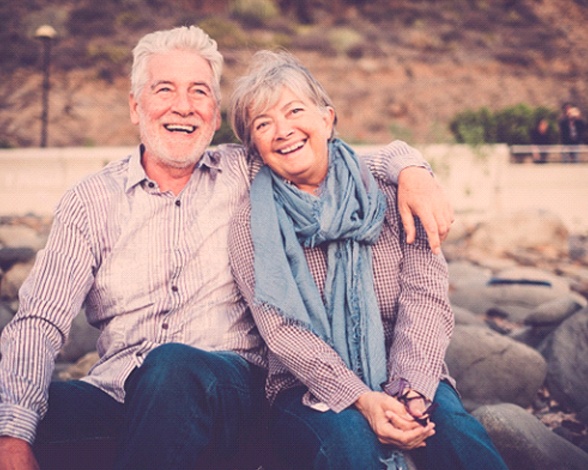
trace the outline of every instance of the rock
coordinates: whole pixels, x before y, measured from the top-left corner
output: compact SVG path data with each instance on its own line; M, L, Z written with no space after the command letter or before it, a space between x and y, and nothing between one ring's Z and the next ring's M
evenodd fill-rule
M467 239L470 235L473 229L471 225L466 222L462 217L457 217L454 222L448 235L445 241L445 245L450 245L461 242Z
M449 294L451 303L479 314L484 314L493 308L505 312L510 320L516 322L523 322L527 315L540 305L558 298L569 295L570 291L569 285L562 279L546 271L533 268L524 268L518 267L500 271L486 283L475 280L469 283L458 284Z
M4 271L8 271L14 264L19 263L26 263L32 260L35 257L36 251L29 247L5 247L0 249L0 268Z
M0 285L0 299L16 299L18 296L18 292L22 284L30 272L34 264L34 260L30 260L28 263L17 263L8 271L3 276Z
M583 423L588 426L588 406L586 407L585 407L577 414L577 418Z
M484 325L484 321L482 317L473 313L466 309L456 306L452 306L453 311L456 324L469 325L477 325L482 326Z
M516 329L509 333L509 337L535 349L539 347L548 336L556 329L558 325L551 325L553 326L535 327L526 326Z
M556 259L561 256L567 255L569 246L568 242L569 232L560 217L554 213L539 209L537 210L524 210L511 213L504 213L482 222L470 238L470 244L477 248L482 249L492 254L501 255L508 254L513 248L524 249L530 249L540 252L543 256Z
M71 329L68 338L55 360L62 362L75 362L87 353L95 350L100 331L88 323L83 309L73 320Z
M571 294L569 295L563 296L542 304L530 311L524 320L524 323L528 325L539 326L547 326L561 323L563 321L581 308L583 306L578 301L577 297Z
M14 315L14 312L6 302L0 301L0 333L6 325L11 321Z
M484 327L469 325L456 325L454 333L446 354L446 359L450 373L455 378L466 409L471 410L483 404L494 404L502 402L513 403L525 407L532 403L536 393L545 380L547 365L540 353L530 347L494 332Z
M492 274L491 270L463 260L461 261L452 262L448 264L449 279L450 285L454 288L464 285L469 285L473 282L483 285L492 278Z
M550 430L531 414L515 404L504 403L502 404L481 406L472 413L484 426L510 470L588 470L588 454Z
M6 225L0 224L0 245L7 247L28 247L36 252L45 246L48 237L33 228L22 225Z
M545 341L539 349L547 361L548 369L546 384L554 398L561 404L577 411L581 410L588 406L588 307L579 311L563 322Z
M86 354L73 364L69 365L65 367L57 373L57 379L65 381L70 380L74 380L79 379L87 375L92 366L100 359L97 352L93 351Z

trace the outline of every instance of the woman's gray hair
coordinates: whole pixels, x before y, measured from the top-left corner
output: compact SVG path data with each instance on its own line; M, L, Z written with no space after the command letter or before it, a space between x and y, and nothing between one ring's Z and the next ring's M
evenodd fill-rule
M198 54L209 63L213 74L213 93L219 104L221 99L220 85L223 63L223 58L218 49L216 41L201 29L195 26L184 26L167 30L157 31L143 36L133 50L133 62L131 74L131 91L137 100L148 80L147 73L147 66L148 60L152 55L169 52L175 50L190 51Z
M278 101L283 87L287 88L299 96L307 98L321 110L326 111L327 107L334 108L331 99L320 83L313 76L293 55L285 51L259 51L253 56L247 74L237 80L232 95L229 110L229 119L234 133L249 150L254 150L251 143L251 119L270 107ZM336 114L333 126L333 135L335 130L336 119Z

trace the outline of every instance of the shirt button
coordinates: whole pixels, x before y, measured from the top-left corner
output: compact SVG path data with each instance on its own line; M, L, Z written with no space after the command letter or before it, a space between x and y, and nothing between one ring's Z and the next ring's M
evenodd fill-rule
M163 323L162 325L162 329L167 330L169 327L170 326L166 323Z
M178 292L178 287L174 285L174 286L171 287L171 290L174 292Z
M155 187L155 183L151 182L148 183L149 188L153 188Z
M180 200L176 200L175 203L175 205L179 207L181 206L181 202Z

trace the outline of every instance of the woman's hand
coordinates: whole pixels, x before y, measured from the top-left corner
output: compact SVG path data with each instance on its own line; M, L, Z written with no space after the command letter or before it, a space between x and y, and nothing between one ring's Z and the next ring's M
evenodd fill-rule
M392 445L402 450L409 450L426 446L425 440L434 434L434 424L430 422L425 426L419 425L398 400L382 392L371 391L362 394L355 403L356 407L368 421L372 429L381 443Z
M419 218L427 234L430 247L435 254L440 254L441 243L447 236L454 218L453 208L439 183L424 167L407 167L400 172L398 183L398 206L408 243L414 243L416 235L414 216Z

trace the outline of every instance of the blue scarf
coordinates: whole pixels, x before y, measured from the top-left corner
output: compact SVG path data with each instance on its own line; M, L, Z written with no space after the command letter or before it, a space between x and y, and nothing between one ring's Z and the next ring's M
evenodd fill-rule
M335 349L350 369L373 390L379 390L387 375L384 333L374 288L371 255L371 245L377 241L383 224L386 208L386 200L369 171L359 161L353 150L343 142L336 140L329 143L329 168L318 197L309 194L288 183L264 165L251 185L251 228L255 254L255 301L271 305L286 318L310 330ZM328 242L328 266L324 291L324 302L310 272L302 247L314 247Z

